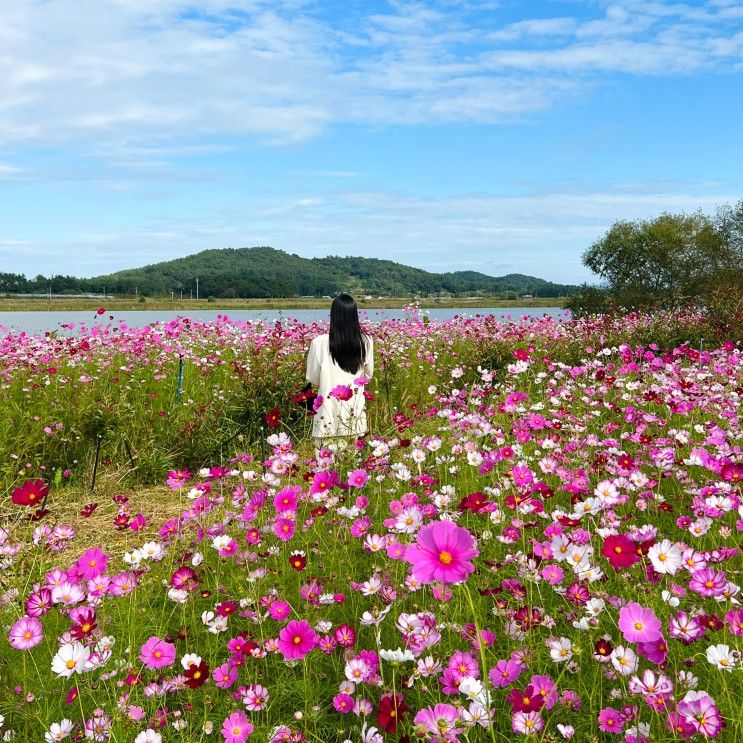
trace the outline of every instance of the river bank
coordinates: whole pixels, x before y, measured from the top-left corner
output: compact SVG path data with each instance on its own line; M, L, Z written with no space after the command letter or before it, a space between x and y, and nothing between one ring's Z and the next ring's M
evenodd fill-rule
M103 306L107 312L147 310L190 311L195 310L296 310L328 308L330 300L321 298L223 299L187 299L145 298L145 302L132 298L82 298L46 297L30 298L0 297L0 312L96 311ZM400 309L414 302L423 309L446 308L456 307L469 309L486 308L497 308L501 309L520 308L563 307L567 298L561 297L506 300L500 300L489 297L467 298L423 298L415 300L409 297L386 297L371 300L357 299L360 309Z

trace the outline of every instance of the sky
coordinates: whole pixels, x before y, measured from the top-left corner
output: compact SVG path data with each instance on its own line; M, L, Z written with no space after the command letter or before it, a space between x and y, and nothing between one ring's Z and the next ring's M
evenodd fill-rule
M0 3L0 271L94 276L215 248L267 245L306 257L348 255L385 258L433 271L474 270L496 276L517 272L572 284L592 279L580 255L618 219L649 219L663 212L707 212L743 198L743 2L720 0L681 3L652 0L583 1L441 0L22 0Z

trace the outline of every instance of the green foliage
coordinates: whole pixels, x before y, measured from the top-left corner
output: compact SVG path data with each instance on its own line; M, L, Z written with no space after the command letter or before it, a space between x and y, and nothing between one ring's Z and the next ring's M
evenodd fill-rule
M603 314L609 310L610 299L607 292L598 287L592 286L588 284L583 284L578 292L570 297L565 304L565 308L571 312L572 316L578 318L598 314Z
M671 308L689 304L704 305L716 288L722 283L739 284L743 281L743 200L734 207L721 207L713 218L699 212L692 215L666 213L649 220L615 222L604 236L591 245L583 255L583 262L607 285L610 304L624 308ZM597 292L584 288L570 303L579 310L599 298Z
M467 295L484 294L514 298L526 294L543 298L569 295L577 286L557 284L518 273L498 278L471 271L437 274L406 266L387 260L336 256L309 259L267 247L208 250L186 257L89 279L56 276L50 279L40 276L32 281L19 274L0 274L0 292L44 292L51 286L53 293L106 291L115 294L139 294L150 296L168 296L195 289L198 276L201 296L228 298L263 298L309 296L332 296L342 291L376 296L451 295Z

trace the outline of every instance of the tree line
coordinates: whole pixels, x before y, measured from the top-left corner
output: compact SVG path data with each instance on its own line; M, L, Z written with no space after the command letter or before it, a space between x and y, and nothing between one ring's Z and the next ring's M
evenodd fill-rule
M693 214L663 213L656 217L643 220L615 222L603 236L588 247L582 257L583 263L601 280L597 285L584 284L568 303L569 309L579 315L610 311L667 309L694 306L735 314L743 304L743 199L734 205L721 205L712 216L699 211Z
M397 296L449 294L453 295L478 294L516 298L529 294L540 297L565 296L576 290L578 286L559 284L520 274L496 277L469 271L435 274L387 260L334 256L310 259L267 247L208 250L186 257L88 279L58 275L47 278L41 274L31 280L20 274L0 273L0 293L106 293L115 295L164 296L196 296L197 284L200 297L241 298L259 298L313 296L332 296L342 291L379 296Z

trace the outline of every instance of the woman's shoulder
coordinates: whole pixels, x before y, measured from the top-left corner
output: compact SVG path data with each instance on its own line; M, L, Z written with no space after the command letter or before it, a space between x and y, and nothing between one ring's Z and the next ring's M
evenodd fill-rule
M325 333L317 336L311 341L311 346L320 347L324 345L328 345L329 338L329 334Z

